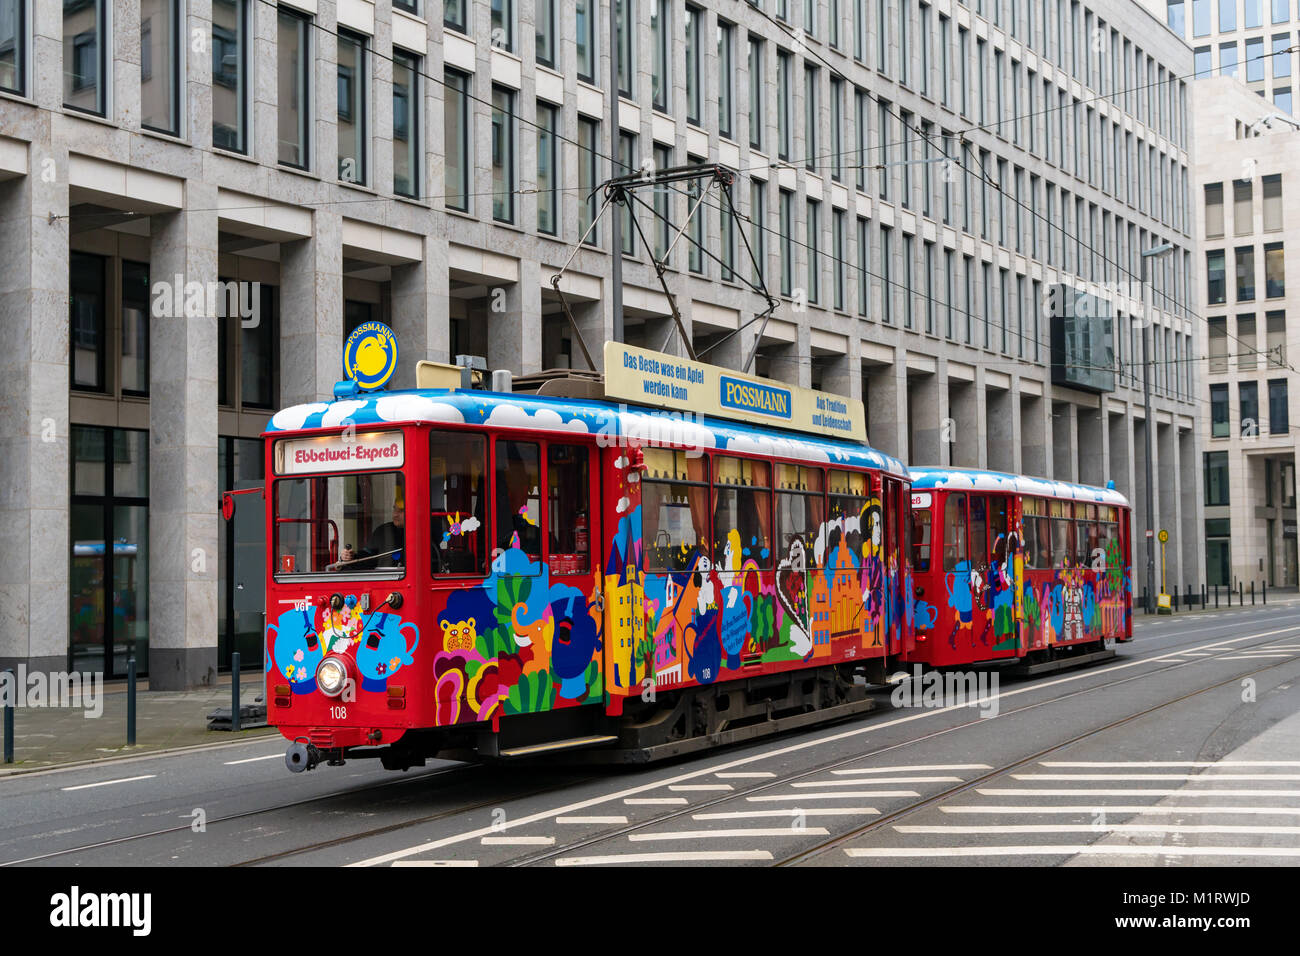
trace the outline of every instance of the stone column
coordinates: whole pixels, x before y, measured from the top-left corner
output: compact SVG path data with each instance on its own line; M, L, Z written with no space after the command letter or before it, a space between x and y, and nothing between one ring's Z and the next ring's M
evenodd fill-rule
M217 418L218 317L211 311L200 317L150 316L149 578L150 616L149 676L151 690L177 690L214 684L217 668L218 545ZM195 283L212 289L218 277L217 187L190 181L186 189L186 209L150 218L152 241L150 271L157 281ZM175 288L173 301L184 292Z
M863 371L868 419L867 423L868 441L874 448L898 458L906 458L908 436L906 414L907 387L905 362L897 361L905 355L904 351L895 349L895 363L887 365L863 365Z
M1016 457L1016 430L1018 414L1018 404L1011 391L996 389L985 389L987 420L987 466L992 470L1013 473L1017 472Z
M1107 478L1106 457L1108 451L1105 439L1105 424L1103 420L1103 412L1095 408L1079 407L1076 414L1078 441L1077 456L1079 481L1086 484L1104 486Z
M7 424L0 437L0 605L5 608L7 625L0 629L0 668L25 663L33 669L62 670L67 667L69 647L70 436L69 423L69 202L67 149L54 149L47 114L40 123L29 151L29 174L0 184L0 314L6 346L0 350L0 416ZM57 55L57 45L37 36L36 51ZM49 6L37 11L37 27L51 18Z
M449 278L447 265L448 245L446 240L426 235L423 244L424 257L421 262L393 267L391 284L393 328L401 347L401 359L394 377L393 388L413 387L416 361L423 360L449 362L450 327L449 322Z
M519 280L506 288L501 301L504 307L501 312L495 312L492 303L498 300L494 290L489 290L489 337L487 353L489 371L506 368L516 375L526 375L540 370L542 353L541 286L540 264L534 259L520 259L519 264Z
M1196 428L1180 429L1178 440L1178 466L1180 474L1180 520L1179 533L1182 572L1186 583L1195 587L1205 579L1205 536L1204 532L1202 473ZM1276 533L1281 539L1281 526L1280 521ZM1267 576L1267 559L1263 576Z
M951 439L950 430L943 427L946 416L946 386L941 386L940 374L928 374L910 380L909 391L908 413L912 439L911 444L912 458L909 464L942 466L947 464L947 451L945 439Z
M1020 471L1025 474L1036 476L1045 476L1049 474L1049 462L1047 432L1048 422L1044 407L1049 404L1042 396L1022 395L1019 400L1021 437L1020 448Z
M341 215L320 209L313 213L313 235L309 238L281 244L281 308L280 371L282 404L286 406L306 402L328 401L333 397L333 384L342 378L342 340L343 320Z
M1053 426L1053 434L1052 438L1054 467L1053 475L1058 481L1078 482L1076 449L1078 448L1078 421L1073 404L1069 402L1052 402Z

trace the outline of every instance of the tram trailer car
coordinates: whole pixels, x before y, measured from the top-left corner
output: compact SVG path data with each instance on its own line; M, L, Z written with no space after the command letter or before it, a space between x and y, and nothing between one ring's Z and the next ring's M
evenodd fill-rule
M1113 489L987 471L912 467L911 554L915 593L915 642L904 661L934 666L962 665L986 661L1017 661L1047 669L1047 662L1083 663L1086 656L1103 654L1110 643L1132 640L1131 508L1126 498Z
M907 543L909 476L902 462L862 445L731 423L690 421L606 402L467 390L424 389L376 393L282 409L264 432L266 452L268 719L292 742L285 760L294 771L375 755L391 770L422 764L431 755L515 759L564 748L619 761L648 760L863 712L872 706L863 682L880 683L913 653Z

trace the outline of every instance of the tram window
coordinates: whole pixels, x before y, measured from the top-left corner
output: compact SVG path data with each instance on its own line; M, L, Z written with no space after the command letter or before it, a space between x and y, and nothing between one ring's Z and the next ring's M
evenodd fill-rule
M350 573L376 570L396 571L404 567L405 519L405 494L403 477L398 471L277 480L275 487L275 546L277 574Z
M1076 538L1078 550L1078 563L1080 567L1092 567L1095 551L1102 547L1100 539L1100 528L1097 522L1091 521L1078 521L1076 529Z
M1113 558L1111 547L1112 542L1118 545L1119 536L1118 523L1106 521L1100 523L1099 547L1103 549L1108 567L1117 566L1119 562Z
M540 560L541 554L540 462L538 444L501 439L496 442L496 548L503 550L516 546L530 556Z
M912 568L919 572L929 571L931 540L931 509L913 509L910 516L912 526L911 537Z
M1008 523L1008 498L1001 496L989 496L988 501L989 539L989 547L991 560L1000 564L1005 561L1006 555Z
M960 562L969 562L969 558L966 519L966 495L950 493L946 498L944 509L943 545L944 551L944 572L954 571Z
M698 558L708 556L709 521L708 508L708 460L703 456L689 457L683 452L660 449L645 449L644 454L646 469L642 483L642 512L645 565L647 571L695 571Z
M826 515L824 492L825 484L823 472L820 468L787 464L776 464L777 543L778 552L775 558L779 561L788 557L794 540L799 539L802 543L806 568L818 567L815 549L816 540Z
M828 475L828 495L829 515L832 520L847 517L862 517L867 507L868 486L867 475L863 473L832 470Z
M815 552L816 537L825 517L825 502L821 494L778 492L776 496L778 545L780 549L779 560L788 557L793 541L797 539L802 542L806 568L817 567Z
M721 569L735 571L752 559L761 570L772 568L770 467L767 463L720 456L714 458L715 507L713 521L713 552L715 565Z
M1072 562L1071 558L1074 553L1074 526L1071 520L1059 518L1052 518L1052 567L1061 568Z
M970 546L972 558L977 562L986 562L988 558L988 528L987 499L983 496L977 496L970 497Z
M1038 553L1037 519L1027 515L1022 520L1022 534L1021 549L1025 569L1032 569L1038 566L1036 562Z
M430 434L430 490L431 570L433 574L484 573L486 564L485 493L486 440L483 436L464 433L435 433Z
M590 454L587 447L576 445L550 444L547 456L549 563L552 573L582 573L590 570L589 548L590 536L590 495L588 469Z

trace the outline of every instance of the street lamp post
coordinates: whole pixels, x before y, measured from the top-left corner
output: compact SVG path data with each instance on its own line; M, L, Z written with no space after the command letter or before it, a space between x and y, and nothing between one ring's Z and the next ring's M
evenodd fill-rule
M1152 603L1155 599L1154 525L1153 452L1153 438L1154 422L1151 399L1150 374L1150 341L1152 320L1147 275L1149 258L1165 254L1173 250L1172 243L1164 243L1141 252L1140 281L1143 315L1143 355L1145 422L1145 532L1144 538L1146 549L1146 613L1151 613Z

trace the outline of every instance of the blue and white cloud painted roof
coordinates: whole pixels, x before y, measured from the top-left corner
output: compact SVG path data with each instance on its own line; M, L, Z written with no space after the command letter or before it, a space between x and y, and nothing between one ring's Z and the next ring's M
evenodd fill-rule
M1127 498L1115 490L1049 479L972 469L958 469L918 466L910 468L914 490L934 489L945 490L969 490L1012 493L1023 495L1064 498L1087 502L1129 507Z
M674 444L693 448L775 456L818 463L878 469L906 479L909 471L900 460L864 445L702 417L684 418L682 414L608 402L480 391L428 389L361 394L356 398L291 406L276 413L267 424L266 434L288 431L343 428L348 422L360 428L415 422L472 424L556 432L603 434L613 443L619 438L635 439L645 446Z

